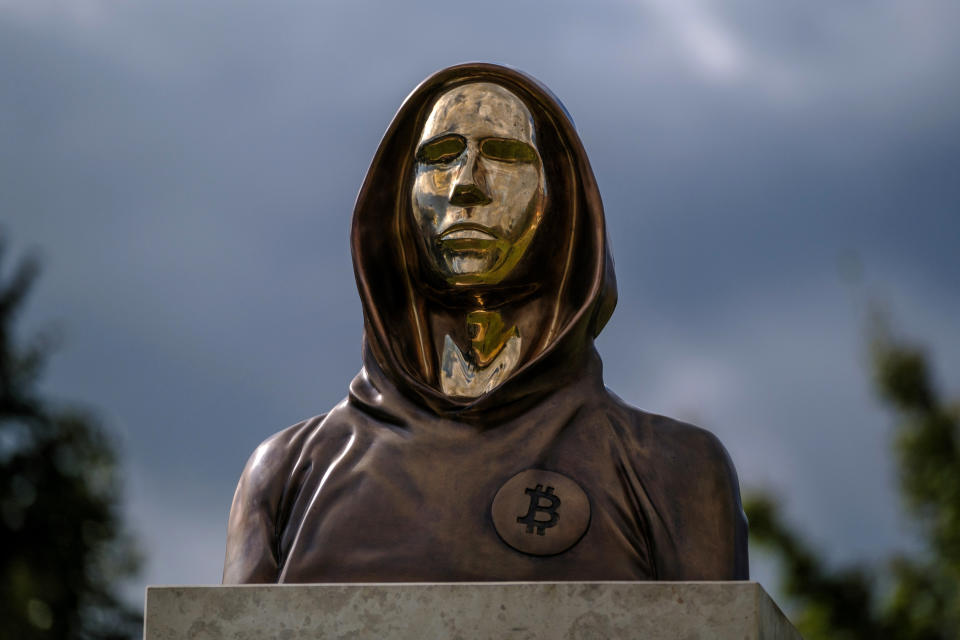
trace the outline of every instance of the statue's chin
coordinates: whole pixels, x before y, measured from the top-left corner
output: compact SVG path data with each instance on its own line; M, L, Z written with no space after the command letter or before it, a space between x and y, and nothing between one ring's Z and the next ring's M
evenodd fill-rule
M463 252L443 252L441 264L439 265L441 274L448 283L457 286L464 286L480 284L496 284L503 276L497 272L500 254L496 251L465 251Z
M447 253L444 257L444 264L446 272L452 277L481 277L488 274L492 271L494 266L492 256L485 254L481 254L470 252L465 252L461 253Z

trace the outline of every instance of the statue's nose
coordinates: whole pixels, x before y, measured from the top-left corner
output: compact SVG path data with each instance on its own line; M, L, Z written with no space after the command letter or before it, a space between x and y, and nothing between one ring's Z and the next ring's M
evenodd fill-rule
M450 203L455 206L469 207L489 204L492 200L485 191L484 176L482 168L478 164L479 154L474 150L468 150L463 164L457 177L454 182L449 198Z

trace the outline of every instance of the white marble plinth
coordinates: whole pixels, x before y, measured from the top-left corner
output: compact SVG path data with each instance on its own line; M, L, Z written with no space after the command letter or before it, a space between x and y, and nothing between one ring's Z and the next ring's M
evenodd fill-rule
M144 640L302 640L320 638L382 639L541 639L800 640L800 636L757 582L750 582L570 582L562 583L498 583L271 585L196 587L147 587Z

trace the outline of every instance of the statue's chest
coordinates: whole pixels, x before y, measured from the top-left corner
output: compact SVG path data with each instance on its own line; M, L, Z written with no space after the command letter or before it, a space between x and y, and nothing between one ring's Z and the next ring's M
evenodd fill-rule
M603 579L649 579L645 558L638 562L638 551L619 530L625 525L610 517L604 488L595 485L595 478L583 478L576 463L566 464L562 454L504 458L495 450L436 449L428 454L414 447L386 446L372 448L328 471L322 484L300 492L296 530L284 531L281 541L282 581L293 582Z

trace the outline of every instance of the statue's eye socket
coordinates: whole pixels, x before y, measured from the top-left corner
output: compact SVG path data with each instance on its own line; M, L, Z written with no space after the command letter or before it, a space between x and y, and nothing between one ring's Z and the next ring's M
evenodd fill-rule
M483 156L497 161L513 163L535 163L537 160L537 154L533 147L526 143L514 139L492 138L486 138L480 144L480 151Z
M422 163L431 164L437 164L450 162L460 156L466 148L466 142L463 137L456 135L448 135L433 139L423 144L418 151L416 155L418 161Z

